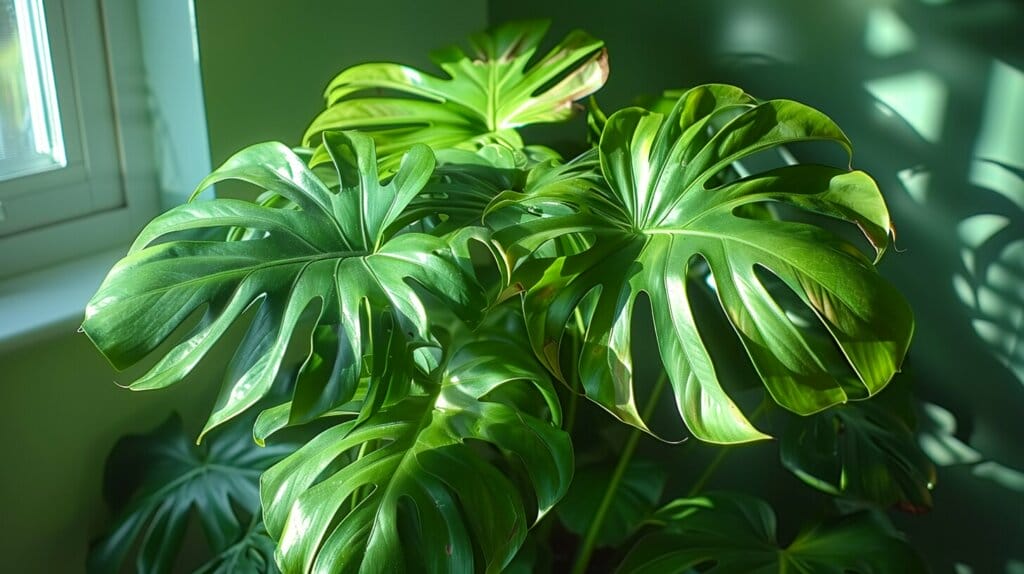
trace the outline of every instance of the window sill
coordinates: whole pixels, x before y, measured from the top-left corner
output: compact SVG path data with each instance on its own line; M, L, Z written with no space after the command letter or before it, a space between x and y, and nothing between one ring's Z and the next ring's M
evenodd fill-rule
M75 332L83 319L87 302L96 291L108 271L127 251L127 246L122 246L18 276L0 280L0 354L62 334Z

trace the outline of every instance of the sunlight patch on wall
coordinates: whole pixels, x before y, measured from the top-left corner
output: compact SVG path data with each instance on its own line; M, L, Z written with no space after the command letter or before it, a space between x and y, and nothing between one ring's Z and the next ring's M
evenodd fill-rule
M965 272L953 278L953 285L959 298L970 310L972 327L994 356L1001 362L1024 384L1024 132L1024 73L997 59L992 64L980 126L968 179L984 192L992 191L1009 200L1010 204L994 207L994 213L977 214L963 220L956 229L962 245L961 254Z
M937 404L925 402L921 404L923 419L918 437L919 446L936 465L941 467L964 464L973 464L981 461L983 457L980 453L956 437L957 425L955 415Z
M1024 384L1024 289L1024 237L1017 238L1013 235L1011 218L997 214L979 214L967 218L958 225L957 232L962 245L961 256L965 272L954 275L952 282L957 296L970 312L971 325L980 340L984 342L992 354L1012 372Z
M916 38L910 27L900 18L892 8L884 7L875 7L868 12L865 30L865 45L869 53L880 58L887 58L912 51L916 44Z
M898 171L897 176L904 188L914 201L922 205L926 203L928 198L928 190L931 180L931 172L924 170L922 166L911 167Z
M905 120L916 133L929 142L936 143L941 139L948 95L948 89L936 74L922 70L918 70L867 81L864 85L868 92L875 98L882 109L891 111Z
M1018 492L1024 492L1024 474L1016 470L992 461L985 461L975 466L972 470L973 475L991 480L1010 490Z
M972 249L977 249L986 241L1010 224L1006 216L991 214L982 214L967 218L958 225L957 234L963 244ZM975 272L972 263L965 263L971 272Z
M771 54L773 58L783 61L792 60L795 52L791 33L787 28L787 21L774 12L754 3L736 5L724 22L724 26L719 36L718 50L724 53L737 54Z
M969 178L972 183L1000 194L1012 202L1024 212L1024 181L1004 165L986 159L973 159L971 167ZM1022 123L1020 129L1024 130L1024 123Z
M1024 73L997 59L992 64L981 126L975 148L975 160L971 167L970 182L992 190L1006 197L1024 211L1024 179L1013 173L1010 168L1024 169Z

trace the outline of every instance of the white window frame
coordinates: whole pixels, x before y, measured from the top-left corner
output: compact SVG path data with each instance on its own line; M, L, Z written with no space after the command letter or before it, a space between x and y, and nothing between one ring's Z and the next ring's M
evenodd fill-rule
M118 173L116 120L112 109L101 23L97 7L88 1L62 0L42 0L42 6L47 38L41 40L48 43L66 158L64 165L0 182L0 206L3 210L0 231L2 237L96 212L105 211L125 204ZM74 21L74 30L67 25Z
M0 182L0 206L6 213L8 229L21 228L5 235L0 223L0 350L26 342L56 328L76 327L85 304L112 263L123 254L140 229L163 209L185 200L195 184L211 170L192 0L43 0L68 161L66 168ZM31 190L42 199L3 187L13 183ZM19 206L12 194L27 198ZM42 211L43 220L31 220Z
M43 0L67 159L66 167L0 182L0 280L128 242L148 220L188 191L166 187L193 185L210 167L199 79L192 0ZM191 73L192 97L182 97L179 76ZM173 165L174 159L185 155L194 166ZM174 84L175 94L155 89ZM150 36L159 39L160 45L147 41ZM186 105L189 110L166 109ZM161 157L159 169L154 147Z

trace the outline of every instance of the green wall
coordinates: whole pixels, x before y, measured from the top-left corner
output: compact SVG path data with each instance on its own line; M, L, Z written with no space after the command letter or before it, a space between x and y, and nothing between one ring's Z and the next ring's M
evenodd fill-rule
M198 429L204 406L213 400L213 386L199 379L159 393L135 393L119 388L113 381L121 381L84 335L80 335L70 325L62 336L37 344L13 349L0 356L0 401L5 413L0 419L0 434L5 442L0 480L0 571L23 573L60 573L83 572L89 540L103 528L108 514L101 495L104 460L117 439L124 434L146 432L165 420L172 410L181 412L190 428Z
M842 126L855 145L854 164L877 177L892 210L898 232L897 251L883 261L882 271L906 293L916 313L917 329L908 364L918 395L955 416L956 438L979 454L979 462L940 467L934 511L924 516L893 516L939 572L1024 572L1024 422L1024 234L1024 33L1024 4L1012 0L973 2L946 0L832 0L817 2L794 0L590 0L493 2L489 3L492 23L517 18L551 18L559 34L577 26L608 42L611 76L598 98L606 110L630 104L636 95L709 82L735 83L757 97L797 99L824 110ZM756 489L764 474L750 472L750 464L776 464L771 456L730 457L718 485ZM795 489L780 496L802 496Z
M277 0L202 0L196 3L211 153L215 167L244 146L272 139L297 146L307 125L323 107L322 92L330 80L346 66L367 61L399 61L419 66L429 65L428 52L445 43L486 27L486 3L482 0L447 0L424 2L401 0L355 1L291 0L285 4ZM235 195L243 188L228 183L217 185L219 195Z

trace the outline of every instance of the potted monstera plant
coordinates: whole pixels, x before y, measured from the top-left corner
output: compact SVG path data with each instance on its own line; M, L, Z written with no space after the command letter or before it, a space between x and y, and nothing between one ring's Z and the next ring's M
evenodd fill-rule
M584 571L655 572L914 572L924 567L877 507L930 505L931 467L914 444L904 390L886 388L900 368L914 329L908 302L874 268L890 243L892 224L877 183L862 170L799 162L786 146L810 141L851 153L851 142L827 115L792 100L758 100L733 85L700 85L607 114L591 98L580 149L570 157L523 140L520 127L568 120L605 81L609 67L602 42L578 30L541 55L544 22L507 23L436 55L439 75L392 63L365 63L342 71L326 89L326 107L311 123L299 147L263 142L239 151L197 186L199 191L224 180L246 181L263 192L252 199L193 200L158 217L148 224L88 305L83 330L117 370L149 361L127 388L149 391L182 382L215 345L232 349L220 392L196 447L170 426L118 446L109 469L115 482L125 460L137 463L114 529L92 549L91 568L117 571L132 552L141 571L168 571L194 510L215 556L205 571L362 572ZM771 506L749 494L705 491L707 473L695 484L668 488L685 446L664 446L660 460L637 459L638 445L664 440L707 443L722 451L777 436L783 466L812 487L842 501L789 542L779 539Z

